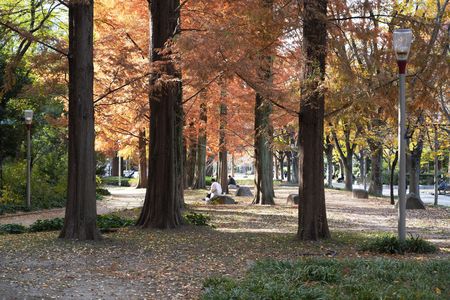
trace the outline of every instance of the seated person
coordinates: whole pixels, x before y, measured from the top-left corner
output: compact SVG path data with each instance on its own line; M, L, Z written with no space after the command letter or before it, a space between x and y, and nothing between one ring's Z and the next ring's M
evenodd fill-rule
M237 185L235 180L230 174L228 177L228 185L234 187L238 187L238 185Z
M207 201L211 200L214 196L221 195L222 195L222 188L220 184L213 178L211 180L212 184L211 185L210 192L205 199Z
M447 184L445 180L444 179L440 179L440 181L438 183L438 191L444 191L446 190L448 185Z

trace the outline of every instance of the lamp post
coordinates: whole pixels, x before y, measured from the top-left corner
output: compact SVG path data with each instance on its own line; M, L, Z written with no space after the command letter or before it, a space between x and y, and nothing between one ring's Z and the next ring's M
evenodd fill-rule
M31 207L31 127L33 116L33 111L31 110L25 110L24 113L24 117L27 130L27 179L26 194L26 198L27 208L30 209Z
M398 199L398 236L400 241L404 241L406 237L406 134L405 130L406 112L405 88L406 82L406 69L407 61L413 36L411 29L396 29L393 34L393 44L397 59L397 62L399 70L399 100L398 123L398 134L399 156L399 166Z

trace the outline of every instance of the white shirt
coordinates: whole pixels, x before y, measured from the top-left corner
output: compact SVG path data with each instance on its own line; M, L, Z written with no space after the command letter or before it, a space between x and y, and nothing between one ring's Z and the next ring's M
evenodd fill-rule
M210 193L211 191L211 198L215 196L216 195L222 195L222 189L221 185L217 182L213 182L211 186Z

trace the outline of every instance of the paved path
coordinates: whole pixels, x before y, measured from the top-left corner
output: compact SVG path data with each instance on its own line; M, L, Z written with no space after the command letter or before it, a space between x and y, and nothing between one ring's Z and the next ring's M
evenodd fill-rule
M431 185L429 186L420 185L420 196L423 202L427 204L434 204L434 186ZM441 205L450 207L450 195L438 195L438 204ZM389 185L383 185L383 196L390 196L390 189ZM333 186L339 188L344 188L346 184L342 183L339 183L333 182ZM354 183L353 188L357 188L360 189L364 187L361 185L355 184ZM394 186L394 195L397 196L397 186Z

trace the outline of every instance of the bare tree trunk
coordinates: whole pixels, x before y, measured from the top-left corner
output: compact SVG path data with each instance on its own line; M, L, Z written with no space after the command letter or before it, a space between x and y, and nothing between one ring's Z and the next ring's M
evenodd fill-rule
M434 161L434 205L438 205L438 197L439 191L438 193L439 169L439 158L438 153L439 149L438 130L438 126L434 124L434 150L435 154Z
M235 173L235 167L234 152L231 156L231 175L234 179Z
M352 158L353 154L349 155L344 159L344 164L345 184L345 189L351 191L352 191L353 181L353 172L352 174L353 166L353 162Z
M271 108L270 103L257 93L256 97L255 116L255 161L256 169L255 176L257 191L254 203L273 205L274 204L274 200L272 160L272 152L270 149L270 114Z
M219 146L219 154L218 181L221 185L224 193L228 194L228 170L227 151L226 138L227 116L227 106L225 102L225 93L222 86L221 98L220 111Z
M275 179L278 180L279 180L279 168L278 159L274 154L274 156L273 160L274 158L275 168Z
M192 184L193 189L205 189L206 187L205 176L206 178L206 153L207 133L206 129L207 123L207 109L205 96L203 93L202 102L200 105L200 125L198 134L197 147L197 153L195 171L195 176L193 186Z
M390 191L391 205L393 205L395 204L394 193L394 178L395 170L398 160L398 151L396 151L394 159L391 166L390 181Z
M186 176L185 187L192 187L194 184L195 175L195 171L197 155L197 138L194 126L194 122L190 122L189 127L187 135L187 139L186 144L188 149L186 150L187 154L185 172L186 170Z
M410 180L409 193L414 193L419 199L420 197L420 190L419 186L420 182L420 164L423 147L423 137L420 135L418 139L417 144L412 151L410 155Z
M339 142L338 138L335 132L332 133L335 142L336 148L339 152L341 164L341 168L343 168L345 180L345 189L351 191L353 184L353 160L354 150L356 146L354 143L351 147L350 144L350 129L344 129L345 137L346 154L342 149Z
M94 122L93 89L93 0L86 1L72 1L68 3L69 11L69 156L68 195L63 228L59 238L85 240L99 240L101 236L96 225L97 212L96 207L96 167L94 141L95 141Z
M291 177L292 183L298 183L298 170L299 172L298 163L298 152L294 151L292 151L292 172Z
M340 178L344 178L345 170L344 163L342 158L340 158L339 161L339 167L340 167L339 171L340 175Z
M150 105L150 147L148 185L144 205L136 225L146 228L157 228L161 229L174 228L180 225L182 221L181 214L181 208L183 201L183 177L181 128L182 128L181 74L172 60L171 41L178 29L179 17L179 0L153 0L149 3L151 19L151 48L151 61L161 63L153 65L154 71L151 76L149 99Z
M145 129L139 131L139 140L138 144L139 152L139 182L137 188L146 188L148 184L147 177L147 144L146 140Z
M332 143L329 134L326 138L326 143L325 150L327 161L327 187L331 188L332 187L333 167L333 149L334 147Z
M371 173L370 180L369 193L378 197L382 196L382 192L383 188L382 183L382 163L383 147L381 142L377 142L373 141L369 141L369 147L371 151Z
M272 152L270 146L272 139L271 121L270 116L272 112L271 102L267 99L257 92L256 94L255 109L255 145L256 187L257 192L254 203L274 205L273 172ZM261 54L258 75L258 79L268 86L272 85L272 67L273 63L271 55L271 50L267 49L264 53ZM263 19L262 23L267 26L273 17L273 0L262 0L262 5L267 13L267 19ZM261 38L264 38L264 34Z
M303 44L305 56L304 85L302 89L299 119L299 170L300 174L299 183L299 196L300 200L298 208L299 218L298 237L302 240L316 240L330 237L326 213L323 174L323 138L324 130L323 126L324 114L324 95L320 90L325 74L325 66L327 42L327 30L326 26L327 0L303 0Z
M287 162L287 181L290 182L291 182L291 153L292 152L288 151L286 152Z

